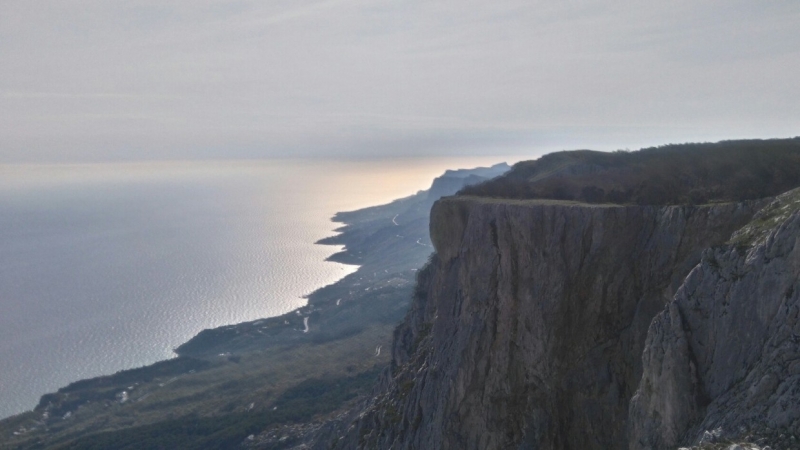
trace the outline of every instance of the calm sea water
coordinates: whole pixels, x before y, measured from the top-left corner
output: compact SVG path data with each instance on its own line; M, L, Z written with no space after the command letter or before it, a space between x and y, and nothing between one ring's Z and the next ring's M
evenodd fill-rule
M319 161L180 162L67 165L0 165L0 418L32 408L40 396L76 380L110 373L173 357L172 349L203 329L282 314L305 304L303 296L350 273L356 268L323 261L339 248L312 244L318 239L332 234L337 225L329 220L333 213L383 203L427 188L433 178L447 169L500 163L501 158L465 159L415 159L343 162Z

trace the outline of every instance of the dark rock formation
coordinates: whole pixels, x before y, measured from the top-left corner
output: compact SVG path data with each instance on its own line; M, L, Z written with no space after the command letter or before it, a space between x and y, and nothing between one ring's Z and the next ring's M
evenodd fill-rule
M747 435L765 437L776 448L799 448L800 442L784 447L775 445L775 440L794 436L800 429L800 247L800 191L796 190L780 196L734 236L729 244L706 250L701 261L691 272L668 307L653 320L643 354L644 374L631 404L631 449L667 449L680 445L699 444L706 437L735 440Z
M758 207L752 203L736 203L707 206L594 206L543 201L520 201L457 197L438 201L431 212L431 237L437 252L428 267L421 272L409 315L395 333L392 364L375 396L336 446L351 448L409 448L470 449L507 448L627 448L628 404L642 376L641 356L649 323L660 312L707 247L724 243L734 231L748 222Z

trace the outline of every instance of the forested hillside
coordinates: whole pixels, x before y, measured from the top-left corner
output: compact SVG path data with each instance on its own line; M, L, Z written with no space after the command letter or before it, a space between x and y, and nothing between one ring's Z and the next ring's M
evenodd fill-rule
M774 196L800 185L800 138L789 139L726 141L714 143L668 145L634 151L603 152L586 150L553 153L536 160L517 163L506 175L484 183L462 189L461 195L522 199L542 198L597 203L655 205L698 204L755 199Z

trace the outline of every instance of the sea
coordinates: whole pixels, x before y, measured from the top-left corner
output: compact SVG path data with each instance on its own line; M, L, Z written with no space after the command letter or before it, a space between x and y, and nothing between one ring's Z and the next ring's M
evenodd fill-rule
M304 296L353 272L357 267L324 261L341 247L316 245L317 240L332 235L340 224L330 221L334 213L385 203L428 188L433 178L450 169L486 166L510 159L498 157L347 160L319 160L177 161L80 164L0 164L0 419L34 408L41 395L80 379L104 375L174 357L173 349L203 329L283 314L307 303Z

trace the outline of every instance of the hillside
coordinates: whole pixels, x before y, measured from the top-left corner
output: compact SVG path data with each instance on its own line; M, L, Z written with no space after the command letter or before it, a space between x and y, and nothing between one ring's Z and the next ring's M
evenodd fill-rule
M670 145L631 152L619 151L610 153L585 150L551 153L537 160L518 163L505 175L489 182L461 189L461 195L516 199L552 199L596 203L658 205L697 204L755 199L775 196L800 185L800 138L789 139L734 141L714 143Z

